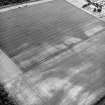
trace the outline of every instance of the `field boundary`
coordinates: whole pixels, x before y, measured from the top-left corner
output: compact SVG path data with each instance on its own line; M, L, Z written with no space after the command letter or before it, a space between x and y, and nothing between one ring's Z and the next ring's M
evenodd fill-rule
M44 3L49 2L54 0L42 0L40 1L34 1L26 3L20 4L14 6L2 8L0 9L0 13L6 12L12 10L19 8L25 7L29 6L30 8L30 6Z

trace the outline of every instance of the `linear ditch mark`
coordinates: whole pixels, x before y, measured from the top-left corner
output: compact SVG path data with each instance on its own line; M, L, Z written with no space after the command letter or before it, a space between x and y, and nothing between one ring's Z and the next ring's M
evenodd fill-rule
M67 49L62 49L62 50L55 53L51 55L50 55L43 59L38 62L34 62L30 65L23 69L25 70L26 70L26 71L31 69L34 68L38 67L39 66L45 62L50 60L53 59L61 54L70 50L71 49L73 49L71 48L78 44L82 42L79 42L75 44L71 44L70 47L69 45Z

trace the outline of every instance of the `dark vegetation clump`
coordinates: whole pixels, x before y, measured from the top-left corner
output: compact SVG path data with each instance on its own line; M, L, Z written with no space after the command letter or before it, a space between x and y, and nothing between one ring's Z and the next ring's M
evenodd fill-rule
M9 94L4 87L3 84L0 83L0 105L18 105L18 104L13 97L9 95Z
M82 8L89 7L87 6L93 5L94 7L93 12L99 12L100 13L105 5L105 0L86 0L87 3L82 6Z

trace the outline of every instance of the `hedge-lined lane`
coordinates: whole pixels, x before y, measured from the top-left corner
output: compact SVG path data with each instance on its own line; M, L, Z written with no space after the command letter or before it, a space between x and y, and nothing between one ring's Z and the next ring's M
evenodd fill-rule
M12 4L21 3L26 2L31 0L0 0L0 6L2 6Z

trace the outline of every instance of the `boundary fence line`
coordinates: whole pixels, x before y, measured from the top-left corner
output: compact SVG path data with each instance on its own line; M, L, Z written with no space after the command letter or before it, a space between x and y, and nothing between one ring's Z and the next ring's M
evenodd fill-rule
M40 0L42 1L38 1L26 3L18 5L13 6L0 9L0 13L6 12L12 10L19 8L23 8L22 7L35 5L48 2L50 1L54 1L52 0Z

